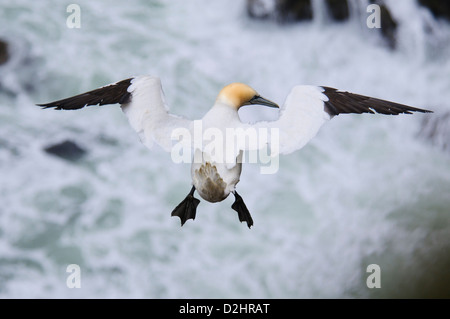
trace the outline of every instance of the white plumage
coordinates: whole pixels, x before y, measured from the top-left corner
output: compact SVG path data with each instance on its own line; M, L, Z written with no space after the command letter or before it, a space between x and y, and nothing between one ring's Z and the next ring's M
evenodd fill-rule
M276 103L261 97L253 88L241 83L234 83L224 87L220 92L213 106L200 120L193 121L169 113L159 78L150 76L138 76L108 85L95 90L62 100L40 105L45 108L68 109L79 109L89 105L120 103L123 111L127 117L131 126L138 134L144 145L151 148L155 142L168 152L172 152L176 143L193 150L191 173L193 186L188 196L172 211L172 216L180 216L182 225L189 219L195 219L197 206L200 201L193 196L196 189L202 198L210 202L221 202L232 192L236 198L232 208L238 212L239 220L246 222L250 228L253 224L252 217L236 189L241 174L243 152L249 150L257 150L267 147L271 149L271 156L291 153L304 147L318 132L323 124L335 116L346 113L379 113L393 115L404 113L420 112L424 113L429 111L383 100L336 90L328 87L308 86L295 86L290 92L281 108L278 120L270 122L259 122L255 124L245 124L240 121L238 111L241 106L257 104L273 107L279 107ZM218 137L223 139L219 144Z
M152 148L154 141L166 151L170 152L172 147L171 135L173 130L177 128L184 128L189 129L192 122L188 120L172 114L168 113L169 109L165 101L164 96L159 78L146 76L139 76L131 79L131 85L126 89L132 96L131 102L120 105L123 111L127 117L131 126L138 134L143 144L149 148Z

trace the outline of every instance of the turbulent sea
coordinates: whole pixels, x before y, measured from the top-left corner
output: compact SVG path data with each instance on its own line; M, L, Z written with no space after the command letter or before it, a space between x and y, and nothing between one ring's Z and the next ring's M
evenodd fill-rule
M250 230L238 221L231 197L217 205L201 201L195 221L188 221L181 229L179 219L170 217L171 210L190 192L190 166L172 162L169 154L157 148L149 150L144 147L117 105L88 108L73 112L42 110L34 104L57 100L142 73L160 76L171 111L196 120L209 110L220 88L232 82L246 82L266 97L282 104L290 89L297 84L323 85L434 110L433 117L440 117L450 106L450 24L434 20L412 0L386 1L399 23L398 49L390 51L376 31L365 27L366 11L341 24L322 19L295 25L249 19L243 1L208 0L172 1L79 1L81 28L67 28L69 2L52 0L0 0L0 38L10 43L10 60L0 70L0 298L343 298L450 297L450 155L421 135L421 126L427 115L418 114L393 117L378 115L342 115L328 122L306 148L280 159L280 169L276 175L261 175L257 164L245 165L238 189L251 212L256 225ZM73 141L88 152L81 160L71 162L44 152L45 147L68 140ZM81 266L81 288L68 289L66 282L70 263ZM276 118L276 111L257 108L252 112L243 109L241 116L250 120ZM380 265L381 289L367 288L368 265Z

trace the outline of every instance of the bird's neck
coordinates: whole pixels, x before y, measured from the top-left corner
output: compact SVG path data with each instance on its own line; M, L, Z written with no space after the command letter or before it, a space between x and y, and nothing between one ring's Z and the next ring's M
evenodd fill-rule
M226 127L230 125L232 126L235 121L239 121L239 115L237 110L224 103L216 102L209 112L204 116L203 120L207 123L216 125L218 127Z
M241 106L241 104L239 100L235 98L234 99L229 97L225 95L219 95L216 100L215 105L222 105L227 107L233 110L237 111Z

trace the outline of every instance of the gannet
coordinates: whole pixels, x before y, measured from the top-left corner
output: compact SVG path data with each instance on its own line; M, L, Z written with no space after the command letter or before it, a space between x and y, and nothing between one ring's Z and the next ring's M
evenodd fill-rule
M414 112L431 113L433 112L380 99L351 93L324 86L300 85L293 87L281 108L274 102L262 97L256 90L243 83L233 83L226 86L220 91L214 104L200 121L204 128L215 128L222 132L229 128L252 128L256 129L267 128L275 128L279 130L277 150L278 154L289 154L304 147L318 132L324 123L341 114L378 113L388 115L410 114ZM136 76L81 94L49 103L37 105L43 108L53 108L57 110L74 110L93 105L120 104L132 127L139 135L144 145L151 148L155 142L165 150L170 152L173 146L173 131L182 129L192 132L194 121L171 114L165 101L160 78L153 76ZM214 203L223 201L232 193L236 199L231 208L237 212L240 222L246 222L250 229L253 225L253 219L241 196L236 192L236 185L239 181L242 168L242 154L249 148L240 144L233 149L231 166L229 160L230 154L217 156L219 150L206 149L201 146L196 146L194 141L195 156L201 156L199 161L193 161L191 166L192 188L186 198L173 210L171 215L180 217L182 227L188 219L195 220L197 207L201 201L193 196L196 190L205 201ZM241 122L238 111L242 106L259 105L281 109L278 120L250 124Z

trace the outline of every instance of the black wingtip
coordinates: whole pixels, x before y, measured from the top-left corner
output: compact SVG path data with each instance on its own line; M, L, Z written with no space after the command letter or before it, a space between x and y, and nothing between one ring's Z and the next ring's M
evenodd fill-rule
M43 104L35 104L44 109L52 108L56 110L75 110L83 108L87 106L113 104L125 104L131 101L132 96L128 89L132 82L133 78L129 78L97 89L64 99Z
M328 101L324 102L326 112L331 116L336 116L340 114L360 114L364 113L377 114L392 115L422 113L433 113L433 111L413 107L389 101L357 94L342 91L329 87L323 87L323 93L328 99Z
M45 109L62 110L76 110L85 107L85 104L84 106L72 107L62 107L61 105L54 103L50 103L46 104L37 104L35 105L41 107L41 109Z
M57 110L59 109L59 110L61 109L56 106L49 104L34 104L37 106L41 108L42 109L46 109L53 108Z
M408 110L403 113L404 114L410 115L414 115L414 113L416 113L431 114L435 112L430 110L424 109L416 108L412 108Z

